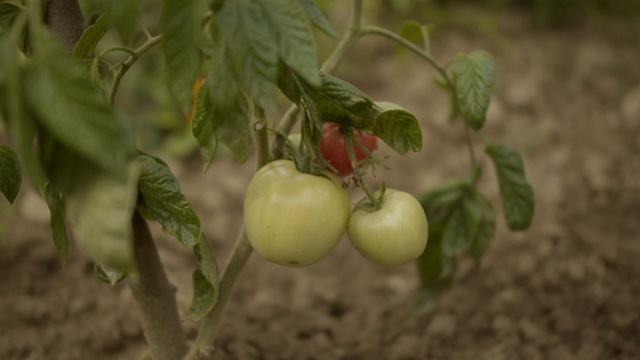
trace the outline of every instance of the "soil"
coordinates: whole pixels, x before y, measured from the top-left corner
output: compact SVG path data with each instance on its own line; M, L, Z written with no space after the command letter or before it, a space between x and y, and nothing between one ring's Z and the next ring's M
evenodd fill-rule
M478 270L463 265L456 284L431 312L417 318L410 311L418 284L414 264L388 269L371 264L357 254L345 238L331 255L311 267L291 269L268 263L256 256L251 257L223 318L213 356L221 359L640 359L640 141L640 28L636 25L596 24L553 30L536 28L522 15L510 14L497 23L497 37L452 27L433 34L433 52L440 59L450 59L458 52L482 48L492 52L497 64L497 82L485 132L487 139L502 142L521 151L536 195L536 216L529 231L509 233L500 217L496 238ZM136 359L147 349L127 283L111 287L95 280L92 263L72 244L68 265L63 269L52 247L45 203L25 185L12 214L4 214L0 250L0 359ZM432 84L433 70L407 53L396 58L393 46L380 40L364 40L338 73L377 99L395 102L417 114L423 126L426 141L422 153L400 157L381 147L390 169L377 174L388 186L419 194L449 176L466 174L469 165L462 128L447 122L448 99ZM239 167L230 158L220 157L206 174L201 174L199 159L169 163L204 223L204 228L223 266L241 222L242 195L253 171L251 161ZM182 313L189 307L192 255L152 225L171 281L179 287L177 298ZM485 168L481 187L500 209L495 177L490 163L481 155ZM198 324L184 315L184 323L190 338L194 338ZM483 155L480 140L477 154Z

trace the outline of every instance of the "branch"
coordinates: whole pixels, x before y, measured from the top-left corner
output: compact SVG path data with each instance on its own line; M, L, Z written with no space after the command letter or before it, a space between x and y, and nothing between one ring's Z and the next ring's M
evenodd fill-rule
M58 36L62 41L65 48L71 50L80 38L85 28L85 22L77 0L47 0L45 3L45 22Z
M137 278L129 280L129 285L134 297L146 339L153 357L158 360L179 360L188 350L185 334L178 313L175 297L175 288L169 283L147 224L146 220L136 211L133 216L134 246L134 255L138 271Z

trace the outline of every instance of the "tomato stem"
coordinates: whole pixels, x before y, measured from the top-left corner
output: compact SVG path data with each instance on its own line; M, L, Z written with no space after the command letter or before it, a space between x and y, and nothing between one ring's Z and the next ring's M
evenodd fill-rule
M122 79L129 69L139 58L141 56L149 50L160 43L162 39L163 35L161 34L154 37L150 38L142 45L138 48L133 51L127 59L119 64L120 66L112 81L112 85L108 96L108 100L109 104L113 104L115 99L116 94Z
M455 91L455 87L453 82L448 75L444 67L427 52L395 33L387 29L376 26L365 26L359 32L360 36L372 34L383 36L403 46L428 62L443 78L452 91Z
M255 120L253 125L255 134L256 148L256 154L257 158L256 163L256 171L261 167L271 161L271 154L269 146L268 129L268 125L266 120L265 113L263 109L259 107L255 107L254 113L255 115Z
M357 160L355 153L354 144L352 135L352 131L345 130L344 135L347 147L347 150L351 165L354 170L354 175L359 185L365 193L370 202L375 209L380 209L382 205L380 200L373 192L368 185L364 180L362 174L360 170L360 165Z

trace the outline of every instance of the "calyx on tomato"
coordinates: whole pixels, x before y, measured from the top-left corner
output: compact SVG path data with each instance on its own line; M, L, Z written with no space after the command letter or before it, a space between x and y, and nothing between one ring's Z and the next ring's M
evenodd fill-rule
M319 151L323 158L334 168L338 171L338 175L342 177L350 175L354 172L349 156L345 136L339 124L331 122L325 122L323 125L323 133L319 145ZM355 129L351 134L353 141L355 157L358 163L367 158L370 152L376 149L377 145L377 137L361 130ZM359 144L369 151L366 151L356 144ZM360 167L364 166L361 163Z
M357 206L352 213L348 225L348 234L350 241L360 254L372 261L381 265L391 267L400 265L417 258L421 255L426 247L428 239L428 222L422 206L411 194L393 189L387 189L382 198L382 203L380 209L364 206Z
M257 172L248 186L244 204L245 227L248 239L257 253L267 261L287 266L305 266L316 262L328 254L339 242L347 227L350 207L348 194L337 177L327 172L322 177L299 172L291 160L277 160L266 165Z

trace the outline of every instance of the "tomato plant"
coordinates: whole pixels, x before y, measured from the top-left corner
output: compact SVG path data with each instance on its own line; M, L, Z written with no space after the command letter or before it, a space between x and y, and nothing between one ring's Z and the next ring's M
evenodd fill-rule
M147 28L153 16L142 16L142 2L133 0L100 1L87 5L94 14L87 25L77 0L0 1L0 112L3 130L9 135L11 146L0 144L0 191L9 202L16 200L24 175L49 206L53 244L63 265L67 262L70 238L94 261L97 278L112 285L126 280L135 300L151 356L161 360L198 359L211 350L219 322L236 281L253 250L269 261L288 266L310 265L327 255L347 230L352 243L364 256L382 265L396 266L416 258L420 284L416 304L424 309L453 283L457 258L467 253L479 263L495 233L496 221L492 201L477 188L483 165L475 152L475 143L481 141L495 169L506 223L511 231L528 228L534 213L533 191L526 179L522 158L513 148L491 141L480 132L485 124L495 76L493 57L483 50L458 54L444 67L430 50L429 26L410 21L403 25L401 34L363 22L363 0L353 0L347 31L339 35L312 0L195 1L162 0L162 16ZM358 39L377 35L411 51L436 70L438 84L450 97L452 124L464 132L469 152L470 172L414 197L401 190L373 192L361 167L376 148L378 139L399 155L423 150L422 121L398 104L374 100L356 86L332 74ZM168 108L195 140L205 171L211 167L222 144L239 164L254 158L257 171L247 190L244 205L245 221L223 274L218 273L217 256L198 217L166 162L136 143L139 119L156 117L122 105L134 91L125 92L127 83L146 83L151 76L140 70L143 81L122 81L145 58L163 74L167 96L153 105ZM173 289L166 275L147 222L154 221L194 255L190 317L201 321L197 337L188 343ZM336 175L316 168L329 164L341 176L352 176L351 187L359 187L367 196L350 214L347 190ZM317 35L341 39L323 64L318 63ZM292 102L282 119L276 119L276 88ZM301 135L287 140L298 125ZM321 156L327 163L317 164Z
M417 258L424 252L428 238L428 222L421 205L411 194L393 189L386 189L379 208L368 206L356 207L351 216L348 226L348 235L351 242L358 251L366 258L378 264L391 267L400 265Z
M306 266L316 262L325 256L336 246L346 229L350 209L348 196L340 181L332 174L326 173L322 176L300 173L291 160L277 160L266 165L257 172L248 186L244 203L245 225L248 239L256 252L268 261L287 266Z
M323 122L323 134L319 146L320 153L324 159L328 161L329 165L336 169L341 178L352 174L354 170L349 157L344 131L337 123L329 122ZM353 140L356 145L354 149L356 160L360 167L364 166L363 162L377 147L377 137L361 130L354 130L345 136L352 136Z

